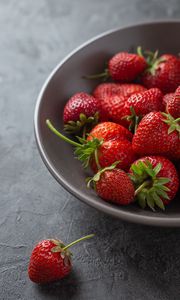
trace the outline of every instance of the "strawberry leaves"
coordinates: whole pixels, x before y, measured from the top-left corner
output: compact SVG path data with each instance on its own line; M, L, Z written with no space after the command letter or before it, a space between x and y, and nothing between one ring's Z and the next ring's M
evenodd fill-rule
M92 156L98 148L103 142L104 141L93 137L92 140L88 141L84 138L83 138L76 136L76 137L80 143L78 143L61 134L52 124L50 121L51 120L46 120L46 123L49 129L56 135L66 142L76 147L74 152L77 159L81 161L84 168L87 168L89 165L90 160Z
M92 177L87 178L87 186L89 189L92 183L93 185L94 190L95 188L95 183L99 181L101 177L102 174L106 171L115 169L116 167L120 162L121 161L117 161L112 164L112 165L99 170L96 174Z
M177 131L179 134L180 136L180 118L175 119L169 114L163 113L163 112L161 113L163 117L166 117L163 119L164 123L165 123L169 126L168 133L169 134L170 134L175 131Z
M156 73L157 68L158 68L160 63L165 62L165 59L161 58L163 57L158 57L159 53L159 52L157 49L155 52L149 51L145 51L143 52L141 47L139 46L137 49L137 54L140 56L145 58L147 65L148 66L145 71L147 74L147 72L154 76Z
M125 115L127 116L122 117L122 121L124 119L128 121L129 123L130 121L129 130L130 131L132 131L130 132L135 133L138 125L140 122L142 118L142 117L140 114L139 116L137 115L133 106L130 106L130 115Z
M98 123L99 119L99 112L96 112L94 115L94 116L87 117L85 114L81 113L79 116L79 120L75 121L69 121L64 125L64 129L67 133L71 134L78 133L82 131L82 129L86 127L86 131L88 128L88 131L95 125Z
M159 171L160 173L162 167L161 163L159 163L153 168L152 164L147 160L144 162L140 160L136 163L132 164L131 169L132 174L129 175L134 184L136 189L135 193L136 199L141 207L144 208L147 206L151 208L151 210L155 211L155 206L156 206L163 210L165 209L164 205L163 200L169 200L169 197L167 193L169 189L166 185L170 180L167 178L163 177L159 177Z
M81 144L80 145L76 147L74 152L77 159L81 161L84 168L86 168L89 166L90 160L92 156L101 144L102 144L103 140L100 140L96 138L91 139L93 140L88 141L82 138L78 137L77 137Z

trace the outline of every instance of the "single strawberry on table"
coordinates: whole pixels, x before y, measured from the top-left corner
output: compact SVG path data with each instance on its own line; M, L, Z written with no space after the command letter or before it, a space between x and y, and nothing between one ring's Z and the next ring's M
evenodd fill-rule
M170 93L175 91L176 89L180 84L180 61L175 55L167 54L162 55L158 58L158 51L157 51L153 54L151 51L149 55L146 59L148 66L144 72L141 77L141 82L145 87L150 88L156 87L160 89L163 93Z
M180 128L179 119L174 119L171 115L160 112L151 112L142 118L139 124L137 129L133 137L132 143L132 147L135 153L141 156L148 155L162 155L167 157L173 160L180 160L180 137L179 139Z
M30 280L36 283L43 284L58 280L66 276L71 272L72 266L72 254L69 250L70 247L81 241L85 240L94 236L93 234L86 236L75 241L66 246L64 244L62 241L55 239L49 239L43 240L36 245L32 252L28 268L28 273Z
M104 70L104 72L99 74L87 76L85 77L91 79L102 78L106 80L106 79L111 78L116 81L125 82L130 82L134 80L140 74L144 71L147 66L147 65L146 61L144 57L137 54L134 54L126 52L120 52L116 54L109 60L108 64L108 68Z
M176 195L178 191L179 185L179 180L177 171L175 167L171 161L166 158L162 156L147 156L139 159L132 164L130 170L130 177L134 184L136 189L135 194L135 198L138 202L141 207L144 208L148 205L153 211L156 206L164 210L166 208L163 206L168 204L173 200Z
M100 101L99 101L94 97L93 96L83 92L82 92L74 94L70 99L69 99L64 108L63 116L64 126L65 130L70 133L78 133L86 127L84 126L88 127L95 124L100 120L102 120L106 119L106 117L101 106Z

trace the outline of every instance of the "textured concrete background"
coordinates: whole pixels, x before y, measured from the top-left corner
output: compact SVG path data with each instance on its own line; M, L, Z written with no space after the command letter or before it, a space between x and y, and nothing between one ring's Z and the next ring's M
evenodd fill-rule
M24 0L0 0L0 111L1 119L0 142L0 293L0 299L10 299L15 300L26 299L30 300L43 299L48 300L65 299L86 300L96 299L145 300L180 300L180 231L176 229L162 229L147 227L124 223L102 214L78 201L55 182L46 169L41 160L37 151L33 131L33 115L36 98L45 79L54 66L67 54L78 45L97 34L108 29L141 21L163 18L180 18L180 0L169 1L119 0L108 1L62 0L40 0L36 1ZM27 277L27 267L30 253L34 244L45 237L58 237L67 242L92 232L96 233L96 237L83 244L74 247L74 270L70 276L59 283L42 287L32 284Z

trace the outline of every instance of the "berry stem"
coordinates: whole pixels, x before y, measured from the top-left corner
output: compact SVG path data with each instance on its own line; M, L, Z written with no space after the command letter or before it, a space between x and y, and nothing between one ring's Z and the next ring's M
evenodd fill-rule
M98 74L88 75L83 76L83 78L88 79L94 79L103 78L107 79L109 76L109 74L108 69L105 69L104 72Z
M91 234L86 236L79 238L81 239L78 239L72 242L63 248L63 250L66 250L72 246L80 242L81 241L94 237L94 234Z
M95 160L98 170L102 169L101 168L100 164L99 163L98 153L97 149L95 149L94 154Z
M147 180L141 184L135 191L135 195L136 197L138 193L139 194L142 190L143 188L148 186L149 185L151 181L149 180Z
M86 139L86 133L87 125L84 125L82 137L84 139Z
M137 130L139 124L142 118L141 116L137 116L136 114L135 119L134 132L133 133L135 134Z
M139 56L144 57L143 55L141 46L138 46L137 49L137 53Z
M50 120L47 119L46 122L47 125L51 131L59 137L66 142L67 142L72 145L75 146L82 147L82 146L81 144L69 139L70 138L68 138L60 133L52 124L50 121Z

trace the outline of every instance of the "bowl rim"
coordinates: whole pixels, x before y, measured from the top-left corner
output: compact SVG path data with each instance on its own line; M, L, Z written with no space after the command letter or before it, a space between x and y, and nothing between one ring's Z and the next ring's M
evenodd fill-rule
M34 116L34 128L35 138L41 158L49 171L57 181L59 183L74 196L84 202L90 206L95 208L107 214L118 218L122 220L140 224L155 226L172 227L180 227L180 217L165 217L165 215L159 216L147 216L128 211L118 210L116 206L107 206L106 202L99 202L89 196L84 194L70 183L66 181L62 175L58 173L56 169L52 166L45 149L43 145L39 129L39 124L41 101L43 97L45 91L49 83L53 77L62 65L70 59L75 53L84 48L93 42L103 37L111 34L121 30L128 29L135 27L139 27L148 25L152 25L167 24L171 23L173 24L180 23L180 20L170 20L165 20L142 22L137 23L131 25L118 27L114 29L111 29L95 36L84 43L77 47L72 51L63 59L57 65L51 72L45 81L38 95L35 107Z

